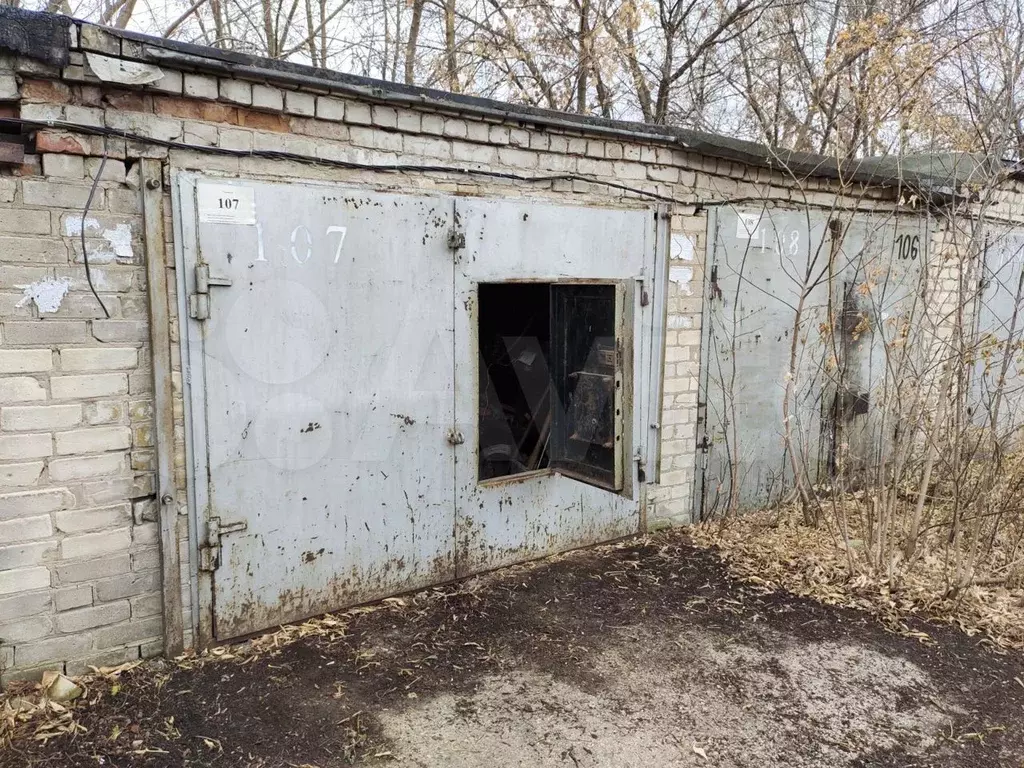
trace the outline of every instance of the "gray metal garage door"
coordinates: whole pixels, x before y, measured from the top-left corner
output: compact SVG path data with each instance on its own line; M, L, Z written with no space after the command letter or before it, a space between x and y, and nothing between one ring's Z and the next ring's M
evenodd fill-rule
M654 463L648 447L651 397L647 390L653 364L655 231L664 226L650 211L616 211L373 193L325 185L222 180L181 173L177 176L181 305L188 398L201 637L222 639L519 560L623 535L640 525L639 475ZM556 413L543 443L537 441L538 471L481 483L476 296L482 283L504 280L543 285L552 306L584 308L583 326L600 313L611 356L578 360L564 378L606 387L607 399L580 404L585 387L560 391L577 400ZM596 435L567 422L587 409L608 416L602 466L566 461L571 443L592 447ZM548 307L547 328L561 315Z

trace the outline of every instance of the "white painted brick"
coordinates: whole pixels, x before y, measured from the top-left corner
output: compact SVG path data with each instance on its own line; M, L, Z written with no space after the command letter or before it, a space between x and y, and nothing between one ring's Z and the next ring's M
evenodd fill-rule
M0 460L11 460L44 458L52 455L52 440L49 433L32 433L34 434L0 435Z
M314 116L316 113L316 98L313 94L305 93L298 91L286 91L284 95L285 97L285 111L291 114L303 116Z
M80 404L65 404L61 405L23 406L9 406L0 408L0 429L7 431L30 431L49 430L76 426L82 422L82 408Z
M75 458L57 459L51 460L49 464L50 479L59 482L120 473L125 469L124 457L122 453L108 453L96 456Z
M49 560L55 560L58 546L55 540L47 541L24 542L7 546L0 546L0 568L6 569L45 565ZM0 619L4 615L0 611Z
M435 135L442 135L444 127L444 119L441 115L433 114L426 114L421 116L421 128L424 133Z
M53 595L53 603L57 611L66 611L91 605L93 601L92 587L89 585L78 585L60 589L55 591Z
M9 520L35 514L48 513L74 505L74 499L66 489L51 489L24 491L9 493L0 493L0 520Z
M93 639L89 633L77 633L73 634L55 637L31 643L19 644L17 648L17 659L19 667L25 667L48 663L55 663L59 666L61 662L80 655L86 652L92 647Z
M26 592L36 589L48 588L51 582L49 569L43 567L34 567L30 568L18 569L0 571L0 594L11 594L17 592Z
M75 155L46 153L42 155L42 167L44 175L50 177L62 177L78 179L83 179L85 175L85 163L83 157Z
M138 352L136 348L102 347L98 348L67 348L60 351L61 370L68 371L94 371L131 369L138 366Z
M131 543L131 531L128 527L119 529L77 535L66 537L61 543L62 558L67 559L78 559L95 558L127 551Z
M110 427L98 427L57 433L55 436L56 450L59 455L94 453L127 449L132 445L132 433L130 428L125 426L114 426Z
M252 104L252 85L248 82L241 80L222 78L219 82L219 92L220 98L233 103L244 105L248 105Z
M131 574L131 559L127 552L89 560L70 562L59 562L54 566L59 583L64 584L72 584L86 582L91 583L104 578L124 579Z
M406 132L418 133L421 129L421 117L419 113L407 110L399 110L397 114L397 126L399 130Z
M82 608L62 613L57 616L57 626L60 632L75 633L88 629L117 623L129 619L131 615L130 604L126 601L121 601Z
M346 106L346 113L345 118L347 123L368 125L372 123L371 110L369 105L359 102L349 102Z
M26 462L28 463L8 464L0 465L0 488L12 488L30 486L35 484L41 475L44 466L42 462Z
M97 401L85 403L83 407L85 423L92 425L100 425L120 422L124 414L124 406L122 401Z
M253 84L252 89L252 106L279 112L283 109L283 94L281 89L263 84Z
M20 618L42 613L50 613L52 606L50 591L47 589L40 591L24 592L11 596L0 598L0 616L10 619Z
M0 403L13 403L46 400L46 390L36 378L19 376L17 377L0 378Z
M128 393L128 380L125 374L113 373L106 374L63 376L54 376L50 378L51 392L54 399L82 398L101 397Z
M5 343L12 345L31 344L46 344L83 342L87 340L87 324L83 321L69 321L45 319L41 320L18 322L4 322L3 335Z
M22 643L40 639L53 634L54 622L51 616L41 615L19 621L7 623L0 617L0 636L4 639L6 644L20 645Z
M184 79L184 93L189 96L199 98L214 100L218 99L218 85L217 78L210 76L195 74L185 74Z
M23 184L23 199L26 205L80 209L84 207L90 192L90 187L84 184L74 185L67 182L53 182L41 180L25 180ZM103 189L97 189L93 199L92 210L102 210L105 205L103 198L104 193Z
M56 528L61 532L71 534L117 527L126 525L132 521L131 507L128 503L97 508L62 510L56 514Z
M397 112L395 108L381 105L373 105L371 109L372 122L374 125L386 128L397 128Z
M36 540L46 538L54 534L50 518L47 514L12 520L0 523L0 544L11 544L19 542Z
M345 116L345 108L346 102L340 99L328 96L318 96L316 100L316 116L321 119L336 121L343 121Z

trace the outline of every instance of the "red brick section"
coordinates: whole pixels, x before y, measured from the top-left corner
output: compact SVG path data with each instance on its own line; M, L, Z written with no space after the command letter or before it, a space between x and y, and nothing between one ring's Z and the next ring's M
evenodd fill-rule
M289 133L291 129L289 119L284 115L273 113L265 113L243 110L239 110L239 125L259 130L278 132L285 133Z
M222 123L234 125L238 123L238 109L233 107L218 103L188 98L169 96L156 96L153 102L154 112L159 115L166 115L180 118Z
M87 155L92 154L84 138L63 132L53 131L39 131L36 135L36 153L62 153L80 155Z
M27 79L22 82L21 93L22 101L34 103L46 103L63 104L71 101L71 89L68 85L56 81Z

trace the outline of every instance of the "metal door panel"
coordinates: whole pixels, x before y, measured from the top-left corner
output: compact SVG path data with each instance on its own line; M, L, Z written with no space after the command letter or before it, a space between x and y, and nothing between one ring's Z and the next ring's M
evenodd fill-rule
M924 339L911 329L920 328L921 281L930 243L929 218L917 215L856 214L845 229L837 257L836 279L833 288L838 365L827 372L835 382L830 420L835 424L831 450L840 454L846 470L861 471L882 465L893 446L888 436L894 424L887 411L888 400L894 396L896 382L914 380L925 374Z
M198 260L231 285L209 287L209 320L187 322L190 370L202 369L191 388L193 411L204 415L203 444L194 446L206 454L197 466L196 498L204 508L209 540L212 521L221 527L219 566L213 572L213 637L224 639L376 597L454 577L454 459L445 437L454 421L452 374L452 262L446 240L451 219L451 201L369 193L327 186L241 181L231 183L254 190L256 224L198 222L198 249L185 247L188 272ZM182 200L193 201L202 177L180 177ZM195 281L189 275L185 289L195 291Z
M639 280L651 291L664 289L654 278L656 220L653 211L622 211L499 201L459 200L456 205L457 219L465 231L466 245L456 263L456 419L467 443L457 449L456 472L458 571L459 576L637 532L640 518L640 494L635 453L647 456L648 447L649 399L638 394L651 377L640 372L650 361L639 350L648 349L654 328L652 306L640 306ZM625 356L629 359L625 396L633 407L627 407L623 439L627 459L623 493L614 493L549 470L478 483L477 393L479 369L476 305L478 283L512 281L555 282L561 280L626 282L630 287L624 319Z
M825 353L817 328L828 319L828 286L817 278L828 263L826 213L757 208L739 209L723 206L712 209L709 221L709 267L706 274L701 386L700 395L704 455L698 457L695 510L701 516L730 508L758 507L781 497L793 485L790 458L785 449L785 427L782 409L790 366L795 320L805 286L809 286L803 301L796 352L796 379L791 406L791 426L796 459L813 479L816 475L821 399L819 370Z
M973 421L978 426L992 426L1000 439L1012 437L1024 422L1024 390L1020 384L1021 350L1024 333L1024 315L1021 310L1024 305L1024 234L1008 228L991 228L986 245L977 314L978 358L972 373L970 403Z

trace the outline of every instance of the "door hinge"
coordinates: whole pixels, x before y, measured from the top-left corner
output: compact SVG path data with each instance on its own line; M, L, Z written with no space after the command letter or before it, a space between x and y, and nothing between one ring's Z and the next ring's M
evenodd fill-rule
M218 286L227 287L232 285L230 278L211 276L208 264L197 264L194 269L195 283L195 291L188 298L189 317L198 320L205 320L210 318L210 303L209 292L210 286Z
M219 517L214 516L207 519L206 537L199 550L200 557L199 570L204 571L214 571L219 567L221 559L221 545L220 541L222 536L230 533L241 532L247 530L247 521L239 521L228 523L222 523Z
M454 227L448 231L447 240L448 248L452 250L459 250L465 248L466 244L466 237L464 231Z

